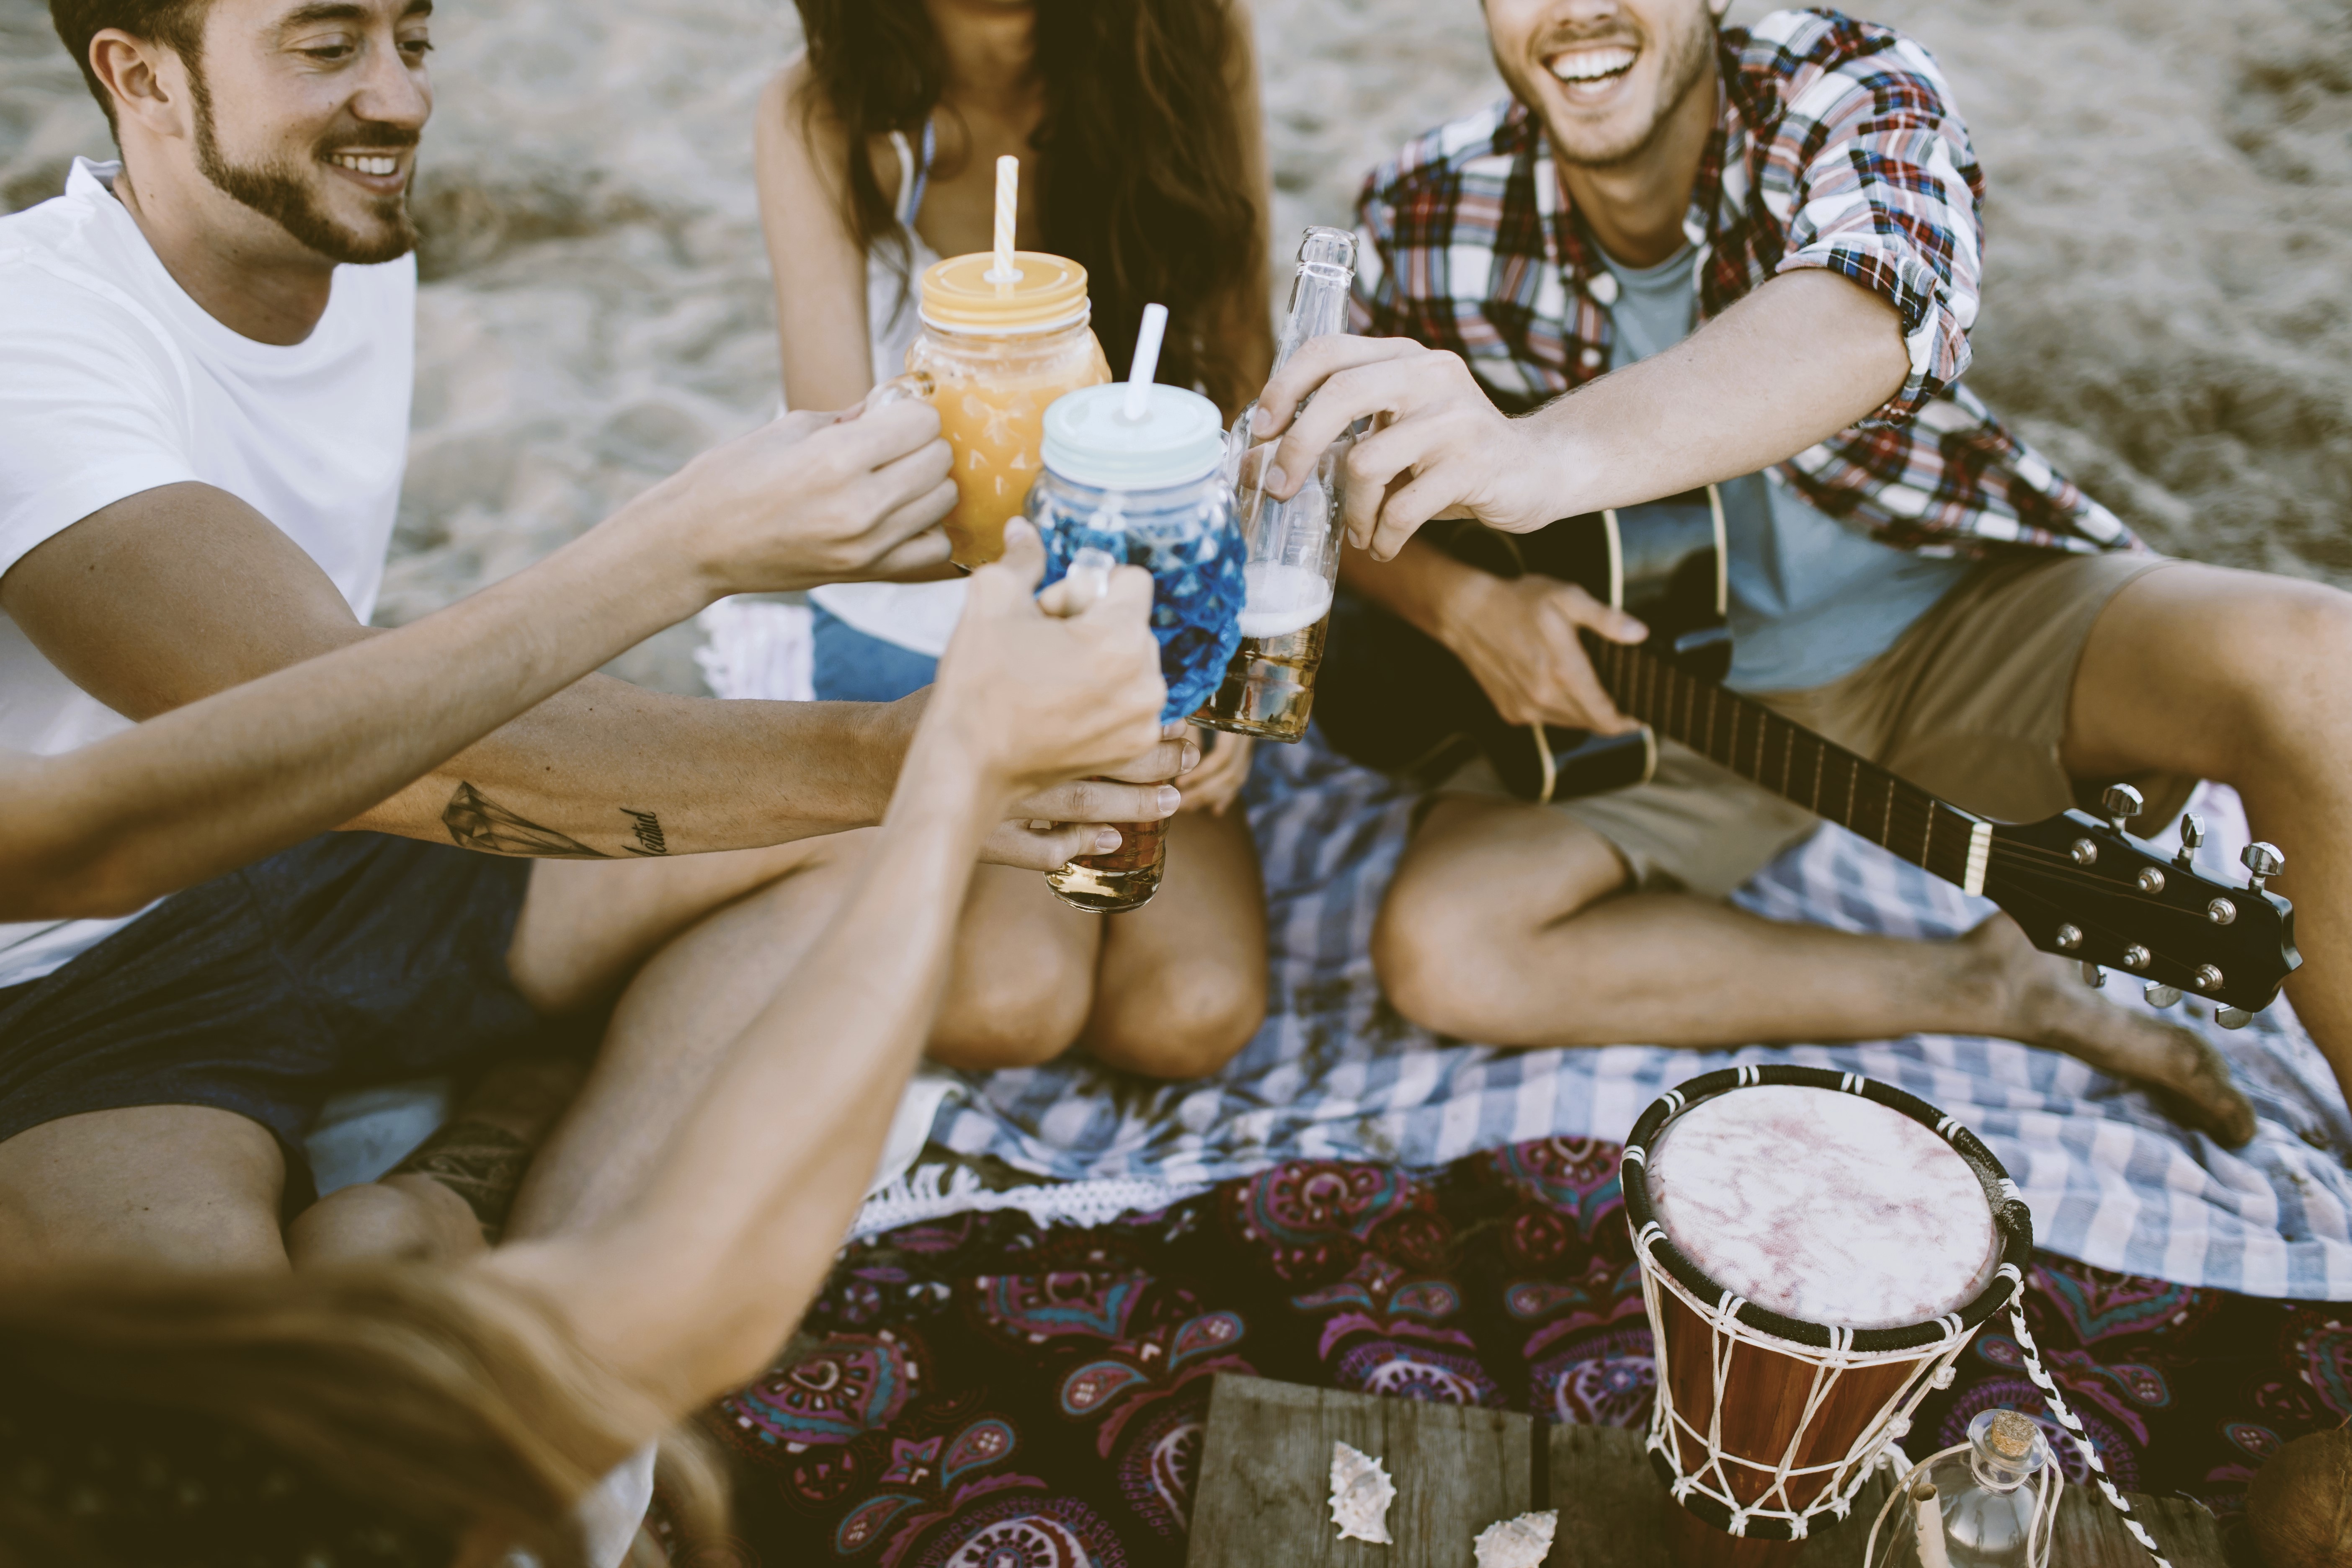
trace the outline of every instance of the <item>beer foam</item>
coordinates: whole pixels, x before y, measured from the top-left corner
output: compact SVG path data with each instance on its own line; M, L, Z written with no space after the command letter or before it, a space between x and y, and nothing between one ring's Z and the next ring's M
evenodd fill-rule
M1316 624L1327 613L1332 599L1332 586L1313 568L1261 561L1245 566L1245 602L1238 621L1243 637L1262 639L1288 635Z
M1648 1184L1658 1220L1675 1245L1713 1280L1751 1301L1803 1321L1857 1329L1887 1328L1930 1320L1962 1307L1985 1287L1999 1264L2000 1242L1984 1187L1973 1168L1930 1129L1891 1109L1853 1095L1800 1086L1772 1085L1738 1089L1701 1102L1672 1120L1649 1157Z

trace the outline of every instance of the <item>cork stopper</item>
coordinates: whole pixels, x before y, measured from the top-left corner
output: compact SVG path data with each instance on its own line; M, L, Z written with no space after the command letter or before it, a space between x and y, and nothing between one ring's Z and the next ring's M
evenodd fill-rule
M2031 1419L2014 1410L2003 1409L1995 1413L1985 1436L1986 1445L1991 1452L2002 1459L2013 1463L2022 1462L2032 1453L2037 1428Z

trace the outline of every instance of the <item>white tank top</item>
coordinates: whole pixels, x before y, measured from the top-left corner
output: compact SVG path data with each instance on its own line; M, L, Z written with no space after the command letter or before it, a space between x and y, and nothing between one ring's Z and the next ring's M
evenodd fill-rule
M929 174L934 145L933 132L926 124L919 163L904 133L893 130L889 139L899 161L900 177L894 214L908 247L908 268L904 280L882 256L870 251L866 258L866 311L876 384L903 374L907 353L920 330L916 294L922 271L940 258L914 230L914 220ZM943 654L963 606L966 584L959 580L917 584L863 583L829 584L812 591L809 597L824 610L862 633L934 658Z

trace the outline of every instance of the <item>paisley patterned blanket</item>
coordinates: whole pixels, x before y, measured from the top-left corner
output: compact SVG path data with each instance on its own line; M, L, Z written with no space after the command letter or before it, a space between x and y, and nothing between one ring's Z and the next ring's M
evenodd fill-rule
M1222 1370L1407 1397L1511 1407L1559 1421L1639 1426L1651 1401L1651 1348L1610 1142L1555 1137L1491 1148L1424 1175L1378 1163L1290 1160L1162 1209L1087 1227L1042 1226L1024 1214L966 1212L854 1244L777 1369L707 1418L738 1459L739 1539L677 1543L688 1568L834 1563L894 1568L1171 1568L1181 1563L1210 1376ZM2029 1321L2051 1369L2127 1489L2189 1493L2232 1515L2252 1471L2284 1440L2352 1418L2352 1318L2340 1308L2263 1300L2112 1272L2043 1252L2031 1275ZM2041 1408L2012 1341L1994 1324L1965 1353L1955 1386L1928 1399L1908 1444L1917 1453L1952 1442L1982 1407Z

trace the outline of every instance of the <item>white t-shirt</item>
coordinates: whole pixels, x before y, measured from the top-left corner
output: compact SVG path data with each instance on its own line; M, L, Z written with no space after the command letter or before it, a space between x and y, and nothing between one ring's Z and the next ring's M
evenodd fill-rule
M207 313L174 282L108 185L120 165L76 160L63 195L0 220L0 574L40 543L114 501L166 484L198 480L239 497L283 531L318 563L363 621L379 590L404 465L413 371L415 277L413 259L335 269L330 305L307 341L293 346L267 345L241 336ZM47 755L70 751L128 727L128 721L71 683L0 615L0 748ZM126 921L0 923L0 987L51 973Z

